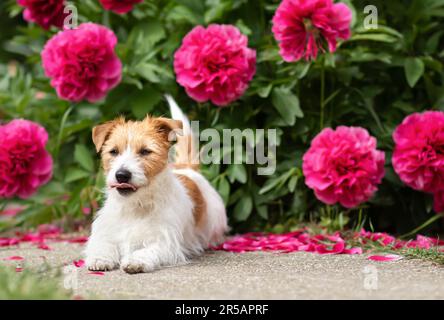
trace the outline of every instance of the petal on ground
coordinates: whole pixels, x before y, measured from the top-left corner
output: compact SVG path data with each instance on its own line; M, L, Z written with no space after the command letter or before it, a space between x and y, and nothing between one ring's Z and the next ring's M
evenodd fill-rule
M88 238L87 236L78 236L80 237L75 237L67 239L68 242L71 243L83 243L87 242Z
M12 256L4 258L1 260L16 261L20 261L24 260L24 257L18 256Z
M0 238L0 247L5 247L10 246L17 245L19 244L19 240L14 238Z
M376 255L370 256L366 259L373 261L383 262L396 261L400 260L404 257L397 255L393 254L389 254L387 255Z
M51 248L49 246L44 243L40 243L37 247L40 249L45 250L51 250Z
M352 247L354 248L346 249L341 253L353 255L354 254L363 254L363 249L359 247Z
M75 267L80 268L84 266L85 265L85 261L81 259L77 260L74 260L73 262L74 266L77 266Z

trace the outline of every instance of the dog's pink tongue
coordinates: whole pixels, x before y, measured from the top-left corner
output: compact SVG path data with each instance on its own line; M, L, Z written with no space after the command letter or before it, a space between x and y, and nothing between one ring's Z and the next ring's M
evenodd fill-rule
M134 185L126 183L116 183L111 185L111 188L126 189L131 189L135 191L136 191L137 188Z

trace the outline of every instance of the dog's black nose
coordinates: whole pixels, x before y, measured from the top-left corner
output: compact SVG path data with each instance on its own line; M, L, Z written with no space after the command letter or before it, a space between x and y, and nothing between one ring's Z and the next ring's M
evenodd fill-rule
M130 180L132 175L131 172L125 169L121 169L116 172L116 179L118 183L128 183Z

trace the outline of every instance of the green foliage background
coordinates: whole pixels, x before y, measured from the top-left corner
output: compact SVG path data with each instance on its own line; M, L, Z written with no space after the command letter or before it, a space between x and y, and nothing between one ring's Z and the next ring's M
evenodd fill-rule
M363 207L348 214L353 220L361 209L368 215L376 228L401 233L411 230L433 215L431 196L408 189L400 182L393 170L390 162L393 145L391 135L395 127L410 113L430 109L444 110L444 45L444 0L372 0L379 14L379 29L363 29L365 0L344 0L353 10L352 39L341 44L336 53L323 55L314 62L284 63L271 32L271 19L280 1L261 0L146 0L127 15L121 16L103 10L97 0L73 0L79 11L79 22L91 21L112 27L119 39L117 51L124 65L123 81L103 102L95 104L81 103L75 105L59 100L42 71L40 53L45 43L57 30L44 31L39 26L25 23L21 17L21 8L12 0L0 2L0 119L25 118L42 123L50 133L49 149L55 160L54 179L30 200L1 200L2 204L17 203L30 205L17 219L0 222L2 229L17 224L31 225L61 218L69 224L82 215L82 207L90 207L101 198L102 179L98 161L90 138L93 125L123 114L130 118L141 119L145 114L168 115L168 109L162 95L169 91L191 118L201 121L201 128L278 128L279 145L277 152L278 166L276 174L270 177L256 176L257 168L250 165L212 165L204 168L204 173L217 188L227 203L230 221L235 231L263 229L278 231L289 229L302 221L321 218L328 225L330 210L326 210L305 185L301 171L301 159L311 140L320 130L320 104L325 104L325 126L351 125L365 127L378 139L379 147L386 152L386 176L376 197ZM235 24L249 39L249 46L258 50L257 73L244 97L228 107L221 109L209 103L199 104L190 99L176 82L172 67L173 53L180 46L182 37L196 25L211 23ZM325 85L322 91L322 77Z

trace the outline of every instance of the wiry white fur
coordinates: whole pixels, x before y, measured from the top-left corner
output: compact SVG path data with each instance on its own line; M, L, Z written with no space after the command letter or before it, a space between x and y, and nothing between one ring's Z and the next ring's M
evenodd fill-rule
M211 185L201 174L191 169L181 169L177 170L174 170L175 173L187 176L195 182L201 191L206 203L207 221L202 231L203 235L203 240L206 246L213 244L220 243L223 239L225 234L228 230L226 212L224 204L222 199L215 189Z
M205 247L195 229L192 211L193 205L184 187L168 168L154 178L148 186L140 188L137 192L127 198L121 196L114 190L108 190L108 197L93 224L91 236L88 242L86 250L86 265L92 269L114 269L120 265L123 269L135 268L147 273L163 265L172 265L185 262L187 258L203 251Z
M182 111L172 96L166 93L165 98L166 98L170 108L170 112L173 119L177 120L181 120L183 125L183 135L191 135L192 133L191 127L189 121L187 117Z
M220 196L202 175L190 169L173 170L168 167L150 181L146 181L142 168L139 164L134 150L128 149L115 160L107 177L108 185L114 183L116 171L123 167L131 172L133 176L132 183L140 187L136 193L126 197L122 196L114 189L108 188L106 192L106 200L104 206L99 212L92 226L92 232L85 250L87 267L91 270L111 270L120 267L127 272L131 273L140 272L149 272L162 266L185 263L190 257L199 254L211 244L221 241L228 228L224 204ZM201 191L207 206L207 216L204 226L200 229L196 227L193 215L193 203L185 188L174 173L183 174L195 181Z

